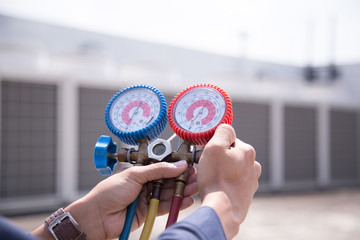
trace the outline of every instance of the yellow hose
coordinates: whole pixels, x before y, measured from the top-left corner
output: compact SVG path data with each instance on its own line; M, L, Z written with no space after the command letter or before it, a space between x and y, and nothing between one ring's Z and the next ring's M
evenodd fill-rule
M157 199L151 199L150 201L148 213L146 218L145 222L140 238L140 240L148 240L150 237L154 223L157 213L159 205L159 200Z

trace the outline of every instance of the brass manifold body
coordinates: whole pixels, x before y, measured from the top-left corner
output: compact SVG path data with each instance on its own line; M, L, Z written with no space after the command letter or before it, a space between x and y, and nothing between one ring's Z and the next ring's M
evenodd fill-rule
M137 150L133 148L128 149L124 148L120 148L117 153L107 153L107 159L115 159L119 162L127 162L136 165L146 165L162 161L171 162L176 162L182 160L186 160L189 165L193 165L194 163L198 163L202 152L202 150L197 150L196 147L193 147L193 151L191 151L191 142L187 141L182 142L177 150L178 151L171 152L161 160L149 157L149 151L153 150L148 148L150 142L146 139L139 140L139 146Z
M130 148L131 149L122 148L116 153L107 152L107 156L108 162L125 162L130 163L136 166L143 165L155 164L159 162L176 162L182 160L186 160L189 166L199 162L202 150L197 150L195 146L192 147L192 143L188 141L183 141L176 151L171 151L171 145L169 140L157 139L149 144L149 139L143 139L138 142L138 149ZM140 238L140 240L148 240L150 236L155 219L159 204L161 189L164 183L164 179L160 179L153 181L153 188L150 199L148 212ZM189 174L189 167L187 170L175 179L175 184L173 196L166 228L174 224L177 220L185 187Z

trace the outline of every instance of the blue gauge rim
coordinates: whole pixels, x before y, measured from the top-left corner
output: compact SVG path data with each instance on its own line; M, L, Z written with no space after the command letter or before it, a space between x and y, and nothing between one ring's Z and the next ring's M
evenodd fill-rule
M152 86L148 85L140 84L142 85L134 85L123 89L115 94L109 102L106 108L105 113L105 121L108 128L115 136L119 138L119 140L127 144L132 145L137 145L139 140L147 138L151 141L160 135L164 130L167 124L168 119L167 112L167 105L166 100L163 94L156 88ZM110 110L113 103L117 97L125 92L137 88L145 88L150 90L154 92L158 96L160 104L160 111L158 116L155 121L150 124L144 128L135 131L129 132L124 132L119 130L113 126L110 120L109 115Z

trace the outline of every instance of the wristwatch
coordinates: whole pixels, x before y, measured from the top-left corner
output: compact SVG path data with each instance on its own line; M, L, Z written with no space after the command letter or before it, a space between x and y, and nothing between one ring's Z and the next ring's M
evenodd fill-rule
M48 227L48 229L52 235L55 239L56 240L86 240L86 236L84 232L80 230L79 226L75 220L71 215L71 214L67 212L66 213L62 207L55 212L53 214L46 218L45 223Z

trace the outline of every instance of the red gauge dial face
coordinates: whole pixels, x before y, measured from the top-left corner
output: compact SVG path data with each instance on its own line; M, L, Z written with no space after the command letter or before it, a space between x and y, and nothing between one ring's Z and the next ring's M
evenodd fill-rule
M199 100L191 104L189 108L187 109L186 114L186 120L192 123L190 125L189 127L189 131L194 124L200 125L198 124L205 125L211 122L214 118L216 113L216 109L214 104L211 101L203 99L205 100Z
M143 128L155 121L158 116L160 112L160 102L158 96L154 92L149 89L143 88L135 88L118 96L114 101L110 109L109 114L109 118L113 126L119 130L125 132L130 132L138 130Z
M178 98L174 106L173 117L177 125L181 128L189 132L194 132L194 133L207 131L213 128L218 125L223 118L225 113L226 107L226 102L224 98L221 93L214 89L209 87L197 87L199 88L194 88L186 92Z

